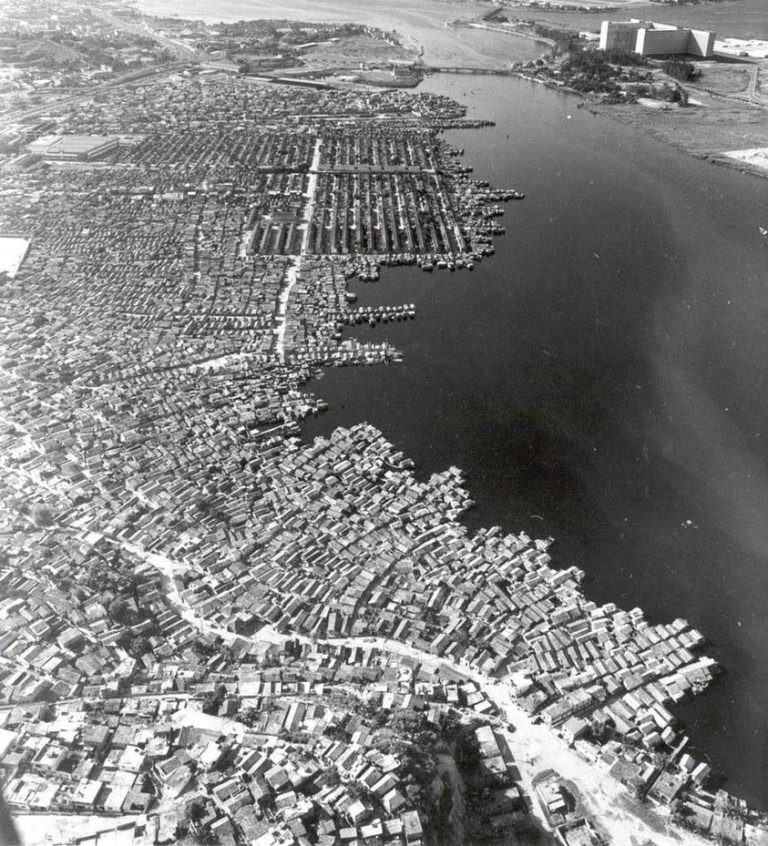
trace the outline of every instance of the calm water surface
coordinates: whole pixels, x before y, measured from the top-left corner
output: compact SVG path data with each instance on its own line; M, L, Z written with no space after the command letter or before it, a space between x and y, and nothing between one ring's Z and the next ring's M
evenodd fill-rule
M473 114L495 118L497 127L449 134L479 178L527 192L526 201L507 205L506 235L496 240L496 255L467 272L425 274L413 269L385 269L380 284L356 284L360 304L416 302L416 322L350 330L357 338L391 340L405 353L402 365L330 370L309 388L330 402L331 410L303 426L307 438L367 419L416 462L420 477L455 463L465 471L477 507L465 517L470 528L498 523L508 530L556 537L554 551L564 565L573 563L587 571L586 593L595 601L642 607L652 622L684 616L710 639L709 651L727 670L708 692L678 708L697 750L727 776L726 788L768 809L768 519L768 241L757 228L768 223L768 186L764 181L694 160L609 121L578 110L576 100L517 80L442 76L429 80L428 87L469 103Z

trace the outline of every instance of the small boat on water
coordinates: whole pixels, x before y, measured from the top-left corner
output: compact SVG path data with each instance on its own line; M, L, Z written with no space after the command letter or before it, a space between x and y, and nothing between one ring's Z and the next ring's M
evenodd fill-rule
M768 236L768 231L765 227L759 226L758 228L760 232L760 234L764 236Z

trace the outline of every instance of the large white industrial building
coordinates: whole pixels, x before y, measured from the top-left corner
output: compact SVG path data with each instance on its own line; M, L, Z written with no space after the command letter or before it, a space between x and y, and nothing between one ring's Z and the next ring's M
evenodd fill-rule
M644 56L687 55L698 57L708 57L713 55L715 36L715 32L689 29L635 19L622 22L602 21L599 46L601 50L634 53Z

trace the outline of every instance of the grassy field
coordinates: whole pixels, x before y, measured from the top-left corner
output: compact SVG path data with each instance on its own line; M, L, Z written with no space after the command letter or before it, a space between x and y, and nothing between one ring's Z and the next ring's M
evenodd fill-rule
M757 91L768 98L768 66L763 65L758 72Z
M743 92L748 88L749 77L748 69L742 64L727 64L715 62L701 63L698 66L701 71L701 76L698 81L698 85L719 94L734 94Z

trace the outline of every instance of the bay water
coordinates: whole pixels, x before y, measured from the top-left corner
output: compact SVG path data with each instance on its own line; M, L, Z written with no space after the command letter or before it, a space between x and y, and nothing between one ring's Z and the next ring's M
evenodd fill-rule
M331 410L302 424L307 439L366 419L417 464L416 474L424 478L453 464L463 469L476 507L464 517L470 529L494 524L556 540L552 550L560 565L577 565L586 572L585 592L592 600L642 608L652 623L685 617L709 639L707 650L725 670L706 693L676 706L698 755L724 776L727 790L768 809L768 241L757 227L768 226L768 185L764 180L691 158L608 119L591 115L575 98L515 78L444 75L429 78L424 87L467 103L470 116L493 118L495 127L448 132L480 179L526 192L526 200L506 205L506 234L495 240L496 254L469 271L424 273L414 268L383 268L380 283L354 283L360 305L416 303L416 321L347 329L346 336L393 342L405 354L402 364L329 370L307 388L329 402Z

